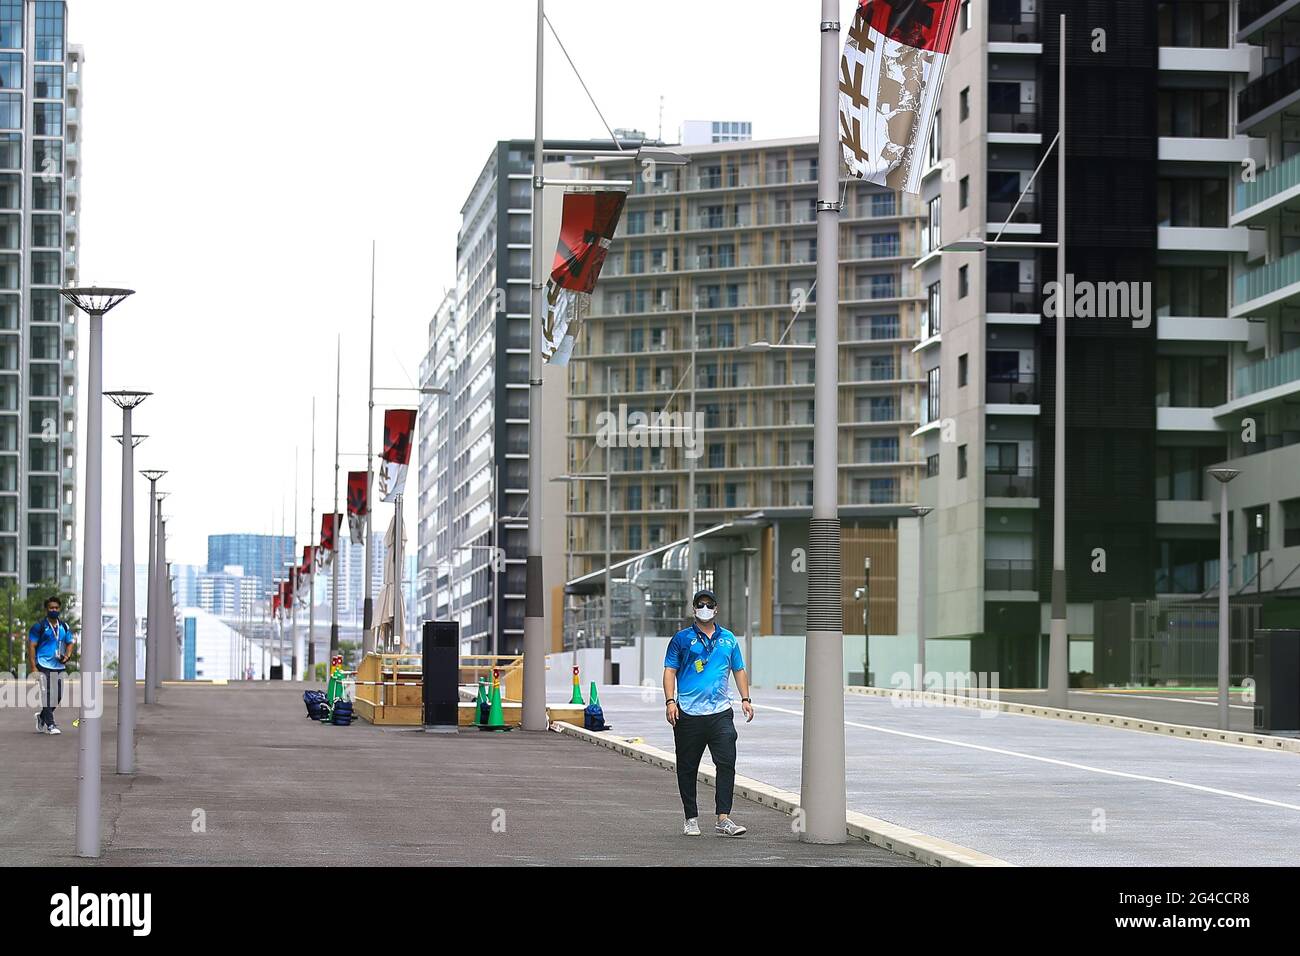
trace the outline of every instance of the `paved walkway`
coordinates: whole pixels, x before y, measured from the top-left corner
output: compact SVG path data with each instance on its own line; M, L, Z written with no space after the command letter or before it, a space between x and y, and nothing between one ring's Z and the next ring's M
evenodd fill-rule
M105 865L205 864L238 865L577 864L644 865L916 865L903 858L860 842L822 848L797 841L784 814L738 799L734 815L751 829L742 840L682 837L680 807L672 774L555 733L438 735L357 724L344 729L307 720L298 683L165 686L157 706L140 708L136 775L125 779L114 774L115 690L103 719ZM5 784L0 790L0 865L75 864L74 841L77 738L71 709L60 710L61 738L36 735L30 710L0 706L0 766L5 767ZM711 804L712 790L701 785L702 803Z
M951 707L903 706L884 698L845 694L848 807L1022 865L1295 865L1300 862L1300 754L1266 751L1042 718ZM736 722L740 734L738 772L782 789L800 791L803 698L800 692L755 690L758 712L754 723ZM600 690L606 719L620 736L637 736L650 745L671 749L671 731L663 718L662 691L612 686Z

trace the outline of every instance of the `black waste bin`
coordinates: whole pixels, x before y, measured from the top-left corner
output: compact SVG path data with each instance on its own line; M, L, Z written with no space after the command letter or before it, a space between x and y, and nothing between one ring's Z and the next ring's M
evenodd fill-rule
M1300 629L1260 629L1254 633L1254 646L1253 675L1255 683L1254 728L1258 732L1300 737Z

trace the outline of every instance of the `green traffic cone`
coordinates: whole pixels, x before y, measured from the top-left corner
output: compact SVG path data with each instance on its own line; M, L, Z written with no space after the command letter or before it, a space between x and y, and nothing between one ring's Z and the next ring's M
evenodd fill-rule
M590 702L591 706L600 706L598 697L596 681L592 680L590 687Z
M585 704L581 694L580 683L579 669L576 665L573 669L573 675L572 696L570 702L571 705L577 705L581 706Z
M495 681L492 689L490 710L487 728L494 730L503 730L507 729L505 725L501 700L500 687Z
M479 725L485 725L488 720L489 702L487 688L486 678L480 677L478 684L478 691L476 703L475 718L475 723Z

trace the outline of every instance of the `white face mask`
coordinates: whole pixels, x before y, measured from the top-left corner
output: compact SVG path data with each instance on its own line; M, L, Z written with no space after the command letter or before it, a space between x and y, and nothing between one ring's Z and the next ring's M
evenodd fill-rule
M704 607L695 609L695 616L699 621L706 622L712 621L716 615L716 608Z

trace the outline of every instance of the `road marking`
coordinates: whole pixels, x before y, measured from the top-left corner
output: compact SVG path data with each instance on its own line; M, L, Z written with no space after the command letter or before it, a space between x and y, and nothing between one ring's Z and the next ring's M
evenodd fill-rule
M1115 777L1170 786L1222 796L1273 807L1300 811L1300 805L1286 803L1226 790L1176 780L1101 768L1069 761L1000 748L920 734L846 720L845 725L896 736L959 747L1018 758ZM801 717L803 712L768 704L756 705L755 709L765 709Z

